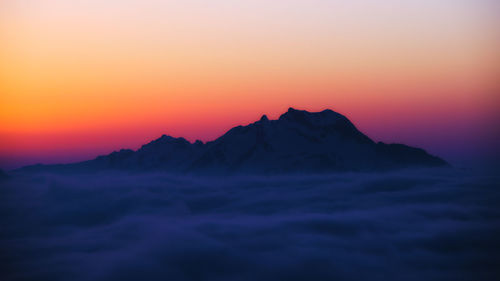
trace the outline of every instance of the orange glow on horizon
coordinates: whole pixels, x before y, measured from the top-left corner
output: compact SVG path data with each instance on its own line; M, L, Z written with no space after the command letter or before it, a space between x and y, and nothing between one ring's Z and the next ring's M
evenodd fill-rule
M300 1L249 1L231 5L227 1L217 0L210 7L193 0L182 4L170 1L127 1L127 5L114 2L89 1L83 4L44 0L30 6L18 1L7 0L0 4L0 161L0 167L13 167L35 162L54 162L86 159L121 148L135 148L162 134L185 137L189 140L212 140L233 126L253 122L265 113L274 120L289 107L316 111L329 108L346 115L363 131L376 140L397 141L424 147L432 152L453 157L461 148L446 152L446 144L461 136L470 143L462 146L478 145L497 117L499 64L496 20L489 8L489 2L409 1L396 7L393 3L360 5L357 1L350 2L305 4Z

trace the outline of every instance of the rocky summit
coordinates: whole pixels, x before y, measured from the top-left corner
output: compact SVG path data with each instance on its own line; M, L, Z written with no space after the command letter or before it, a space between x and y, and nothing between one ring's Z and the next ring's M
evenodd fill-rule
M310 173L336 171L370 171L420 167L445 166L445 161L420 149L400 144L387 144L380 142L375 142L361 132L344 116L331 110L326 110L319 112L311 112L290 108L276 120L269 120L265 114L257 121L248 125L234 127L216 140L205 143L198 141L191 143L183 138L176 138L165 135L143 146L137 150L122 150L91 160L72 164L28 166L20 169L26 171L93 171L114 169L119 170L148 171L162 171L182 173L278 173L299 172Z

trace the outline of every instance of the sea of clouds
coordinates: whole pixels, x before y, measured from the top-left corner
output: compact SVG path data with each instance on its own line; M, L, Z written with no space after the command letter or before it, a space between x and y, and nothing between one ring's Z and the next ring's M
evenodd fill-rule
M252 176L212 177L176 176L161 174L124 174L112 173L77 175L16 175L0 183L0 280L9 280L305 280L498 280L500 271L500 177L450 169L439 169L376 174L353 173L307 176Z

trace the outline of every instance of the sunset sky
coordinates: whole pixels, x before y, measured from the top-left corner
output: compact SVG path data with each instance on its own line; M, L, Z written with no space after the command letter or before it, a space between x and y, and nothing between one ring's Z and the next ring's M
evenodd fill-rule
M0 5L0 168L9 169L36 163L53 163L85 160L123 148L136 148L164 134L208 141L216 138L233 126L258 120L263 113L274 119L291 107L316 111L329 108L347 116L358 128L376 141L397 142L420 147L457 165L475 165L485 157L495 155L498 140L500 61L500 5L493 0L409 0L405 1L317 0L211 0L156 1L152 0L91 0L85 1L53 0L1 0Z

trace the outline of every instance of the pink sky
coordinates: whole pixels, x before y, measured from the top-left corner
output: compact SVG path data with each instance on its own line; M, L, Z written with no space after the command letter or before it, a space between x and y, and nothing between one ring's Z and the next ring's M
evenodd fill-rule
M190 140L212 140L234 125L246 124L256 120L264 113L275 119L290 106L314 111L329 108L347 116L364 132L375 140L398 142L421 147L454 163L474 163L497 152L499 89L499 6L488 0L354 1L173 1L69 1L57 0L23 1L5 0L0 3L0 157L0 167L8 169L38 162L51 163L84 160L122 148L135 148L163 134L185 137Z

